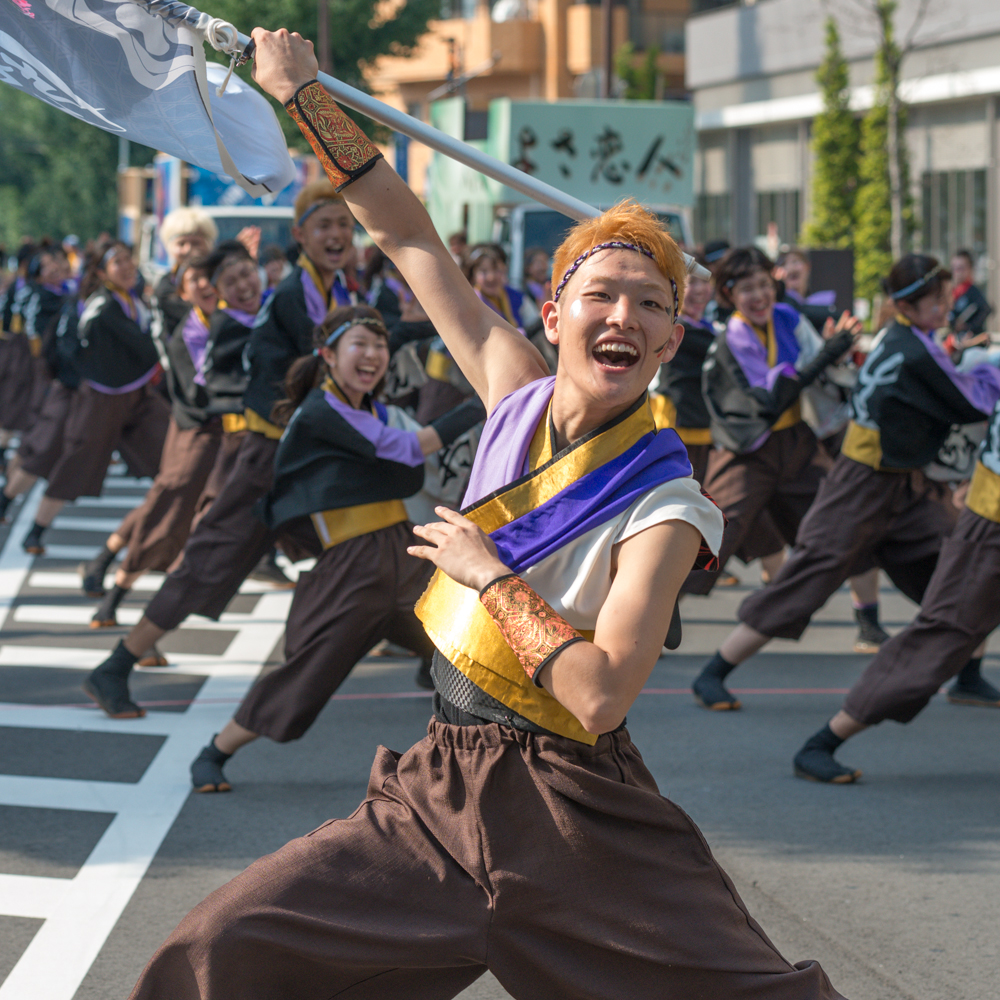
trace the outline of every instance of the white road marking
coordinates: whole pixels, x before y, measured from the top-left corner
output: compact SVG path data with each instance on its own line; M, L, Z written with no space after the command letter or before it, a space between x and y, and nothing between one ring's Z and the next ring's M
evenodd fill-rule
M70 879L4 874L0 874L0 911L6 915L25 918L46 919L57 911L71 884Z
M108 650L99 649L47 646L2 645L0 649L0 666L51 669L68 669L91 670L108 657ZM232 662L221 656L211 656L207 654L165 653L171 666L163 667L138 668L142 673L189 674L200 676L235 676L249 669L257 669L256 664ZM81 692L81 701L86 700Z
M209 676L192 705L183 713L155 712L140 720L110 720L94 709L0 704L0 726L159 735L167 737L139 783L94 782L0 775L0 801L10 805L115 812L115 817L74 879L44 879L0 874L0 913L41 918L45 921L0 988L0 1000L71 1000L132 896L190 792L188 765L209 737L225 723L282 635L293 592L266 590L251 614L225 614L221 623L193 618L188 627L236 632L223 657L175 657L180 669L195 669ZM9 609L29 575L33 560L20 549L20 540L32 522L42 490L39 485L26 499L0 557L0 608ZM7 645L0 648L0 664L90 666L101 651ZM92 607L35 604L15 606L13 620L73 624L89 621ZM91 558L98 550L82 546L48 546L48 555L55 558ZM63 525L80 520L81 530L104 531L109 518L63 518ZM119 609L119 619L132 619L134 609Z
M90 605L54 605L32 604L16 606L14 610L13 621L20 623L76 625L89 624L96 608ZM252 622L260 622L260 617L256 614L224 613L218 622L198 616L185 621L179 628L215 631L232 631ZM119 625L130 626L138 623L144 612L141 608L118 607L116 617Z
M78 573L62 571L37 571L31 573L28 579L28 586L35 589L48 589L73 590L81 587L81 580ZM132 591L157 592L161 587L166 574L152 572L143 574L132 586ZM276 588L265 582L247 580L240 587L240 594L261 594L274 592ZM104 584L108 590L114 585L115 572L110 572L105 576Z
M102 508L122 510L126 513L140 503L144 498L144 494L130 495L124 493L117 495L111 495L99 497L81 497L71 506L63 508L68 514L79 508ZM135 489L130 484L128 489ZM110 480L104 485L110 485Z
M45 558L88 561L94 558L101 550L100 545L73 545L51 544L45 541Z
M55 530L66 530L92 532L108 535L116 530L121 523L122 518L80 517L65 515L58 515L50 527Z

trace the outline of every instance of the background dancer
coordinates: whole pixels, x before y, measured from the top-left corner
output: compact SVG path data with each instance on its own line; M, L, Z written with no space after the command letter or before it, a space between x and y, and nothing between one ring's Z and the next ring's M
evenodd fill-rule
M150 384L161 374L157 351L149 332L149 313L133 292L138 272L129 246L116 240L104 253L94 269L101 286L88 298L78 323L80 384L67 419L63 452L54 467L34 523L21 545L29 554L44 555L43 534L65 503L81 496L100 496L111 457L117 449L137 476L156 476L169 419L169 409L161 394Z
M366 307L345 307L333 310L314 335L315 353L294 363L285 384L289 397L275 408L275 418L289 426L277 450L274 485L264 503L264 520L273 530L296 518L310 517L324 549L314 568L299 578L286 626L285 663L259 680L244 699L232 720L212 739L192 765L191 776L196 792L229 791L222 766L238 749L262 735L282 743L302 737L356 663L384 638L417 654L429 675L433 647L412 609L431 575L431 567L405 551L414 541L403 500L419 492L424 480L424 457L442 449L486 416L476 397L418 431L400 430L390 424L393 409L376 402L389 363L388 332L376 310Z
M472 295L418 201L316 82L311 45L292 35L256 30L257 78L295 117L375 240L396 262L491 413L470 491L487 517L491 492L526 533L543 496L517 499L517 479L558 503L567 479L556 482L541 469L596 487L618 480L624 493L569 507L594 514L594 534L543 518L534 525L561 556L596 557L589 600L569 597L590 574L579 561L545 574L541 551L503 552L532 582L512 575L496 544L472 521L454 513L423 529L416 553L438 563L437 582L422 601L428 622L433 603L469 657L453 665L467 683L439 691L428 737L402 756L380 749L365 801L349 820L334 821L257 863L191 913L152 960L132 995L136 1000L244 995L454 996L490 967L512 995L621 997L624 982L632 1000L669 995L826 1000L838 996L816 963L793 967L781 957L750 917L688 817L661 796L621 723L658 656L679 587L704 535L717 546L722 518L697 489L682 442L671 431L656 432L645 389L663 358L677 347L683 259L657 219L634 206L580 224L561 248L553 276L563 303L545 303L547 333L561 344L559 374L552 380L534 347ZM478 686L491 673L508 684L506 703ZM596 632L589 642L566 618Z
M192 307L167 345L172 415L158 474L143 503L133 510L106 542L104 549L86 569L82 585L87 592L103 591L103 576L115 554L127 545L128 554L116 573L115 584L93 616L91 627L100 628L117 625L115 611L143 571L168 571L182 550L190 532L197 505L215 463L223 435L222 412L242 409L242 391L246 384L240 356L249 338L249 329L260 307L261 287L257 267L245 248L235 240L223 244L207 256L186 261L179 276L181 297ZM213 323L217 303L224 321L234 311L238 318L230 323Z
M772 262L756 247L730 250L716 274L716 295L734 310L723 333L712 343L703 372L703 390L711 421L711 432L715 447L709 457L704 488L721 507L727 519L719 566L740 549L748 556L764 556L777 551L773 542L751 553L747 550L752 530L765 512L785 543L792 544L800 522L812 502L829 462L802 416L799 396L827 367L836 363L852 345L861 323L845 313L837 324L827 323L823 339L789 306L776 304ZM693 572L683 588L688 593L709 594L720 570Z
M775 637L798 640L817 611L859 565L878 564L906 596L920 604L944 540L954 526L954 511L938 500L936 486L920 471L936 458L953 425L986 420L1000 396L1000 371L986 364L960 374L933 339L932 332L942 325L949 304L948 271L931 256L909 254L895 264L885 285L899 313L867 358L852 396L853 417L840 454L802 524L790 556L769 586L746 597L739 610L740 623L697 677L693 687L697 701L711 709L739 709L740 703L724 686L726 676Z
M127 678L138 657L193 612L217 620L245 580L273 546L278 533L267 528L254 513L254 505L266 495L273 482L274 458L283 429L270 420L272 409L283 397L283 381L295 359L312 351L312 332L335 304L353 304L356 294L343 269L348 261L355 222L343 199L327 180L308 184L296 197L293 235L303 250L297 264L269 298L257 318L246 351L251 369L243 403L247 427L225 484L188 539L180 565L169 574L148 605L141 620L86 680L85 689L112 718L131 718L145 714L128 696ZM281 546L293 561L320 554L322 548L309 521L298 520L282 527Z
M953 531L945 540L915 620L885 644L851 689L841 710L799 750L794 760L795 775L811 780L833 783L852 783L862 775L859 770L841 765L833 755L845 740L887 719L909 724L948 680L956 678L946 691L950 703L1000 708L1000 691L980 674L987 636L1000 624L1000 406L998 402L981 449L963 510Z

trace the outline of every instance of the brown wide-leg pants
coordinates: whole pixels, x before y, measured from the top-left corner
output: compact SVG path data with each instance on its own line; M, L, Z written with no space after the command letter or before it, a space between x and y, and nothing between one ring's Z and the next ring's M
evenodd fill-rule
M286 626L284 665L264 675L250 690L233 717L242 727L281 743L303 736L353 667L384 637L429 660L435 650L413 610L433 571L433 565L408 554L405 548L414 542L411 523L405 522L350 539L326 550L311 571L299 577Z
M66 425L76 390L68 388L60 380L52 380L38 416L27 433L22 436L18 452L22 469L29 474L42 478L48 478L63 450Z
M750 594L740 605L739 620L766 636L799 640L814 614L849 577L869 569L873 563L883 568L896 586L910 599L920 604L933 572L941 545L954 526L958 512L940 500L939 489L920 472L880 472L841 455L823 481L815 502L802 522L794 546L782 568L768 586Z
M188 538L180 565L168 575L146 608L145 614L157 627L169 631L179 626L188 615L196 613L217 620L263 554L279 539L290 558L297 559L319 554L319 542L308 518L283 526L280 533L267 528L254 512L254 506L269 490L273 481L274 456L279 442L249 431L242 440L232 471L221 491Z
M942 684L960 672L981 642L1000 624L1000 524L965 509L952 533L943 543L937 565L915 620L885 644L847 695L843 708L852 718L869 726L888 719L907 724L924 708Z
M117 532L125 541L128 548L120 569L127 574L150 570L163 572L169 568L183 548L189 535L198 500L215 462L222 436L221 420L214 420L196 428L181 429L171 416L157 475L143 502L124 519Z
M738 551L749 559L779 551L782 539L789 544L794 541L799 525L814 499L830 462L809 427L801 423L772 433L762 446L753 452L743 454L717 449L710 454L704 488L722 510L727 519L716 571L693 570L681 588L685 593L709 594L727 560ZM763 551L758 551L750 534L757 532L762 540L765 528L768 536Z
M192 911L155 955L132 993L132 1000L332 1000L447 1000L489 969L516 1000L830 1000L840 997L815 961L792 966L780 955L751 916L690 817L661 795L625 729L601 737L593 748L555 736L529 734L499 725L453 726L431 720L427 737L402 755L379 748L365 800L348 819L334 820L259 861Z
M170 407L156 388L148 383L140 388L121 394L102 393L83 382L74 395L65 428L64 449L52 471L46 493L49 498L67 501L74 501L80 496L100 496L113 452L117 449L137 476L156 476L170 418Z

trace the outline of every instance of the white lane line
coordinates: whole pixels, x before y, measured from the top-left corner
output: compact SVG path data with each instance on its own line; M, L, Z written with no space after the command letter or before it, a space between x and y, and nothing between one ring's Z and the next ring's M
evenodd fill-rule
M23 604L14 608L13 621L21 623L75 625L89 624L93 616L95 608L90 605L67 605ZM224 613L218 622L203 617L193 617L182 624L179 628L215 631L233 631L256 620L254 615L235 613ZM119 607L116 612L116 618L119 625L130 626L138 623L144 613L142 608L125 608Z
M72 513L81 508L115 509L127 511L136 506L144 499L144 494L137 493L133 495L114 495L88 498L83 496L72 505L68 505L64 510L68 513ZM109 485L110 479L105 485Z
M82 517L77 517L61 515L55 518L51 526L53 530L68 530L100 533L107 535L115 531L121 523L122 518Z
M35 557L24 552L20 545L20 540L30 529L45 488L45 482L37 482L26 497L12 526L0 557L0 620L4 617L2 612L10 607L20 592Z
M52 544L46 542L44 558L88 561L94 558L102 548L97 545L74 545Z
M108 657L108 650L66 647L2 645L0 649L0 667L20 667L34 669L68 669L91 670ZM251 663L237 663L220 656L211 656L207 654L166 653L170 667L138 668L142 673L157 673L167 675L188 674L225 677L235 676L257 667ZM81 693L81 702L86 699Z
M190 792L187 766L203 745L231 717L232 704L213 704L214 700L241 698L252 682L263 660L281 637L292 594L287 591L265 595L241 629L224 656L234 662L256 665L237 676L209 678L195 703L185 712L170 719L172 731L138 784L125 786L128 798L65 893L59 908L47 919L0 988L0 1000L71 1000L132 896Z
M81 585L79 573L60 571L36 571L29 575L28 586L35 589L79 590ZM143 574L132 586L132 591L159 591L166 574L151 572ZM265 582L247 580L240 587L240 594L261 594L275 592L275 587ZM110 572L105 577L104 584L109 590L114 584L115 572Z
M139 735L169 735L174 728L180 713L160 712L149 713L144 719L112 720L97 708L82 708L59 706L47 706L18 703L0 703L0 726L14 728L28 728ZM86 698L81 691L81 701Z
M67 891L71 885L71 880L61 878L0 874L0 913L10 916L38 919L46 919L58 910Z
M0 804L11 806L101 812L117 812L127 805L137 786L131 783L105 782L26 776L0 775Z

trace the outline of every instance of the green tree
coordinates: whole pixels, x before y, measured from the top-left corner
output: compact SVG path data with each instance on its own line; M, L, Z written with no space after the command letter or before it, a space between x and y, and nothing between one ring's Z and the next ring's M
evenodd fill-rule
M646 49L637 66L635 58L635 48L632 42L626 42L615 53L615 75L626 84L626 89L621 96L627 99L642 100L656 100L660 73L657 66L659 50L655 45Z
M812 142L815 159L811 198L811 214L803 233L803 241L809 245L836 248L852 248L854 244L854 208L859 179L860 125L849 106L849 80L847 63L842 53L836 19L829 17L826 23L826 52L816 76L823 99L823 111L814 119Z
M325 0L328 6L329 40L333 75L357 89L370 92L364 74L381 55L408 55L426 32L428 21L441 14L441 0L407 0L395 5L376 0ZM257 25L273 31L283 27L317 43L318 4L324 0L204 0L199 9L228 21L247 34ZM305 149L307 145L294 123L273 101L289 145ZM348 113L374 138L384 139L389 132L365 117L348 109ZM238 72L249 81L251 72L248 65ZM228 62L227 57L216 53L218 61Z

